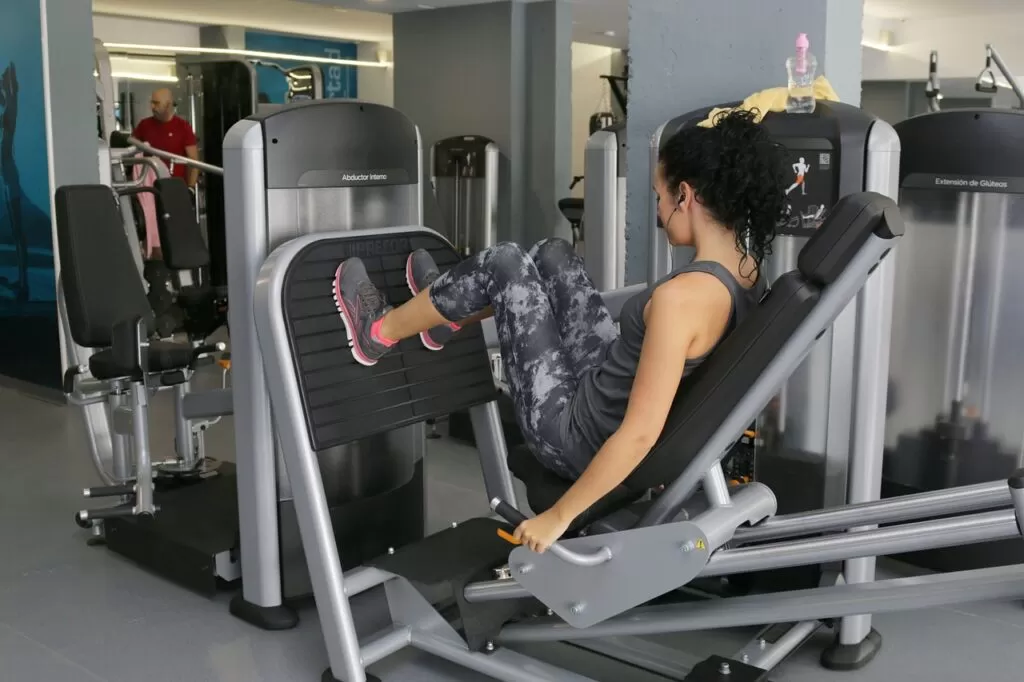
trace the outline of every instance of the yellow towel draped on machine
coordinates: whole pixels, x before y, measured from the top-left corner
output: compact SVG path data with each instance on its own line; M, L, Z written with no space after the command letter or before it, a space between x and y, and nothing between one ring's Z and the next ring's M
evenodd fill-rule
M739 105L735 109L739 109L757 112L756 119L759 123L768 112L780 112L785 111L788 94L788 87L773 87L751 94ZM840 101L829 81L823 76L819 76L814 80L813 91L815 100ZM720 107L712 110L705 120L701 121L698 125L705 127L711 127L716 116L734 109L728 107Z

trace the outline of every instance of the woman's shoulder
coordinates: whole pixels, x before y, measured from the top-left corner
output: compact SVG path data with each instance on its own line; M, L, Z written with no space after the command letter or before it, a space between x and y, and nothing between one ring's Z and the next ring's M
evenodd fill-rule
M655 288L650 298L650 303L647 307L647 314L657 314L692 322L705 317L709 317L722 310L727 311L731 309L732 299L729 289L715 276L707 273L694 271L680 273Z
M655 295L660 294L662 298L684 303L689 301L698 302L712 302L716 299L722 297L726 300L731 300L731 294L729 288L719 275L708 269L688 270L680 272L657 288Z

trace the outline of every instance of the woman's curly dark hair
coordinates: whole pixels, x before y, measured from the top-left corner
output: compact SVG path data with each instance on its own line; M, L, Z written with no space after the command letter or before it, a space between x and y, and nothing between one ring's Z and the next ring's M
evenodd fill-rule
M680 129L661 149L659 159L667 184L674 189L684 181L692 187L698 200L710 213L713 218L734 232L738 249L754 259L758 271L768 255L778 227L786 221L788 208L785 191L786 151L783 146L773 141L764 127L756 122L755 112L734 110L716 115L711 128L693 126Z

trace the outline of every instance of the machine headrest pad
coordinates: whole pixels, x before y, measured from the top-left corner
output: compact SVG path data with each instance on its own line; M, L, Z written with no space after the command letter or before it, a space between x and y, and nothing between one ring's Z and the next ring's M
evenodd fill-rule
M885 238L903 235L904 226L895 202L890 198L876 192L861 192L843 197L834 207L829 217L802 249L798 257L798 269L806 279L820 286L828 285L834 282L872 234Z

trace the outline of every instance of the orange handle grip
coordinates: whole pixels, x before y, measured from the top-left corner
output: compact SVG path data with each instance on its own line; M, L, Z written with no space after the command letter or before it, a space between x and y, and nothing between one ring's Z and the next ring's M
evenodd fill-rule
M504 540L514 545L521 545L521 542L515 539L513 535L504 530L499 528L497 531L497 535Z

